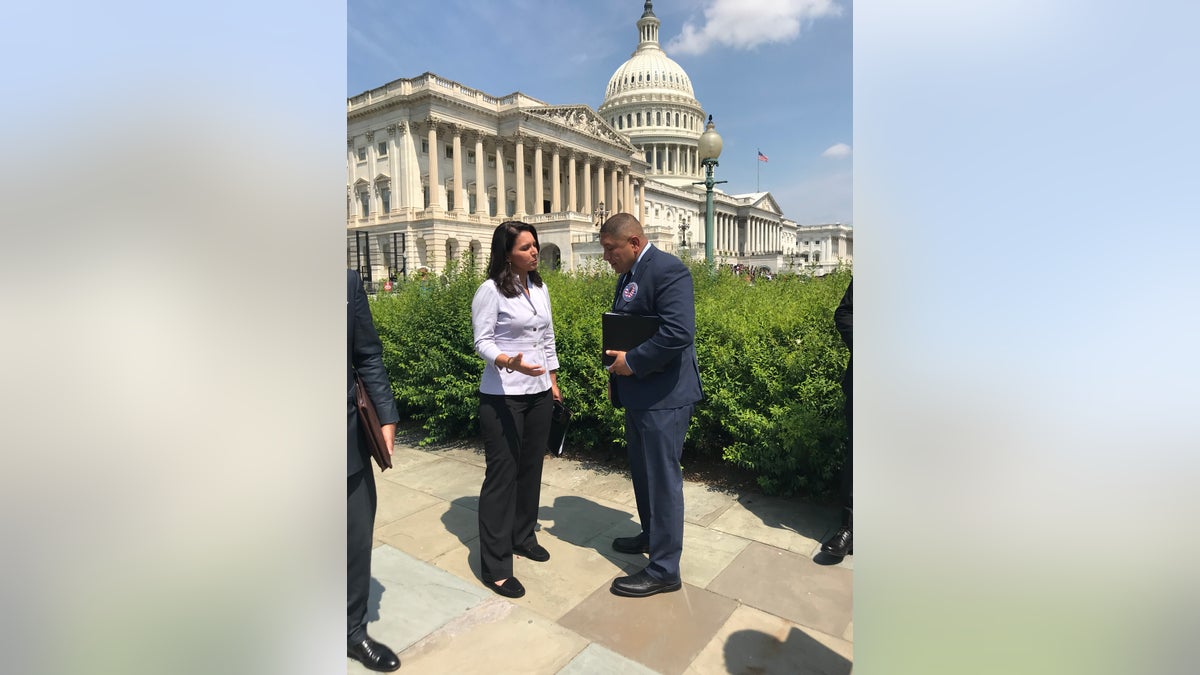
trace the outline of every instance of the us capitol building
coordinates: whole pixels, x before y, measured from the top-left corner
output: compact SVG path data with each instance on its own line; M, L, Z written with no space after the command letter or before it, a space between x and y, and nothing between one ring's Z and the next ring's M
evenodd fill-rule
M681 256L704 257L705 193L697 147L707 119L685 72L659 45L659 23L648 0L637 24L640 40L632 56L613 73L597 111L586 105L553 105L518 92L499 98L427 72L415 78L396 80L348 99L347 263L369 281L399 278L423 269L438 274L448 262L471 252L480 269L486 265L492 232L505 219L523 220L538 228L543 266L574 270L602 264L597 225L613 213L629 212L637 216L654 246ZM820 274L853 257L853 230L846 224L800 225L786 218L769 192L730 194L714 191L714 256L718 263L779 272L807 270Z

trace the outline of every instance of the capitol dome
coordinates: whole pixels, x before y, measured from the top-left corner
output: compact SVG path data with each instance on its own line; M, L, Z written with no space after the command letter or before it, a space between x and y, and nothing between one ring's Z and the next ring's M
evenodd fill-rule
M647 174L669 184L687 185L701 175L701 168L697 154L698 139L704 129L704 112L696 98L690 79L682 67L664 53L659 43L659 21L652 11L652 0L646 0L644 12L638 21L639 43L630 58L616 69L607 86L604 101L597 112L644 154L644 159L651 166Z

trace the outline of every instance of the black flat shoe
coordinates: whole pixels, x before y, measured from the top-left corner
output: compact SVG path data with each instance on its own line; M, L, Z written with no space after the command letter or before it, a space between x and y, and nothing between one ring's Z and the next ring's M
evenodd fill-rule
M544 562L550 560L550 554L545 548L537 544L527 547L514 546L512 550L514 554L519 555L535 562Z
M853 546L852 529L848 526L843 525L831 538L824 543L820 549L821 553L840 558L853 553Z
M494 580L484 579L485 586L500 595L510 598L519 598L525 595L525 589L521 583L514 577L508 577L503 584L497 586L494 582Z
M681 582L677 580L672 582L658 580L649 575L645 569L633 575L614 579L610 589L613 594L626 597L647 597L658 593L678 591L681 587Z
M348 657L353 658L370 670L381 672L390 672L399 669L401 665L400 660L391 649L368 636L358 643L348 643Z
M612 546L617 552L629 554L644 554L649 552L648 537L644 537L640 535L635 537L620 537L613 540Z

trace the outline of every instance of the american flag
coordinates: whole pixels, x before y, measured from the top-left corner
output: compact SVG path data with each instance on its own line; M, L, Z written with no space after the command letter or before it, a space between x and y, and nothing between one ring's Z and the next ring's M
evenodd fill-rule
M769 161L767 156L765 155L759 150L757 153L757 157L758 161L764 162L768 162Z

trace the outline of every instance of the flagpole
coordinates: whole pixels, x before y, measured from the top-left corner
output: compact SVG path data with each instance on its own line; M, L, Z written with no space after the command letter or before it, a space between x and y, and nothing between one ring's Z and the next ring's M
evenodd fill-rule
M761 162L756 155L756 192L760 192L759 177L761 166Z

